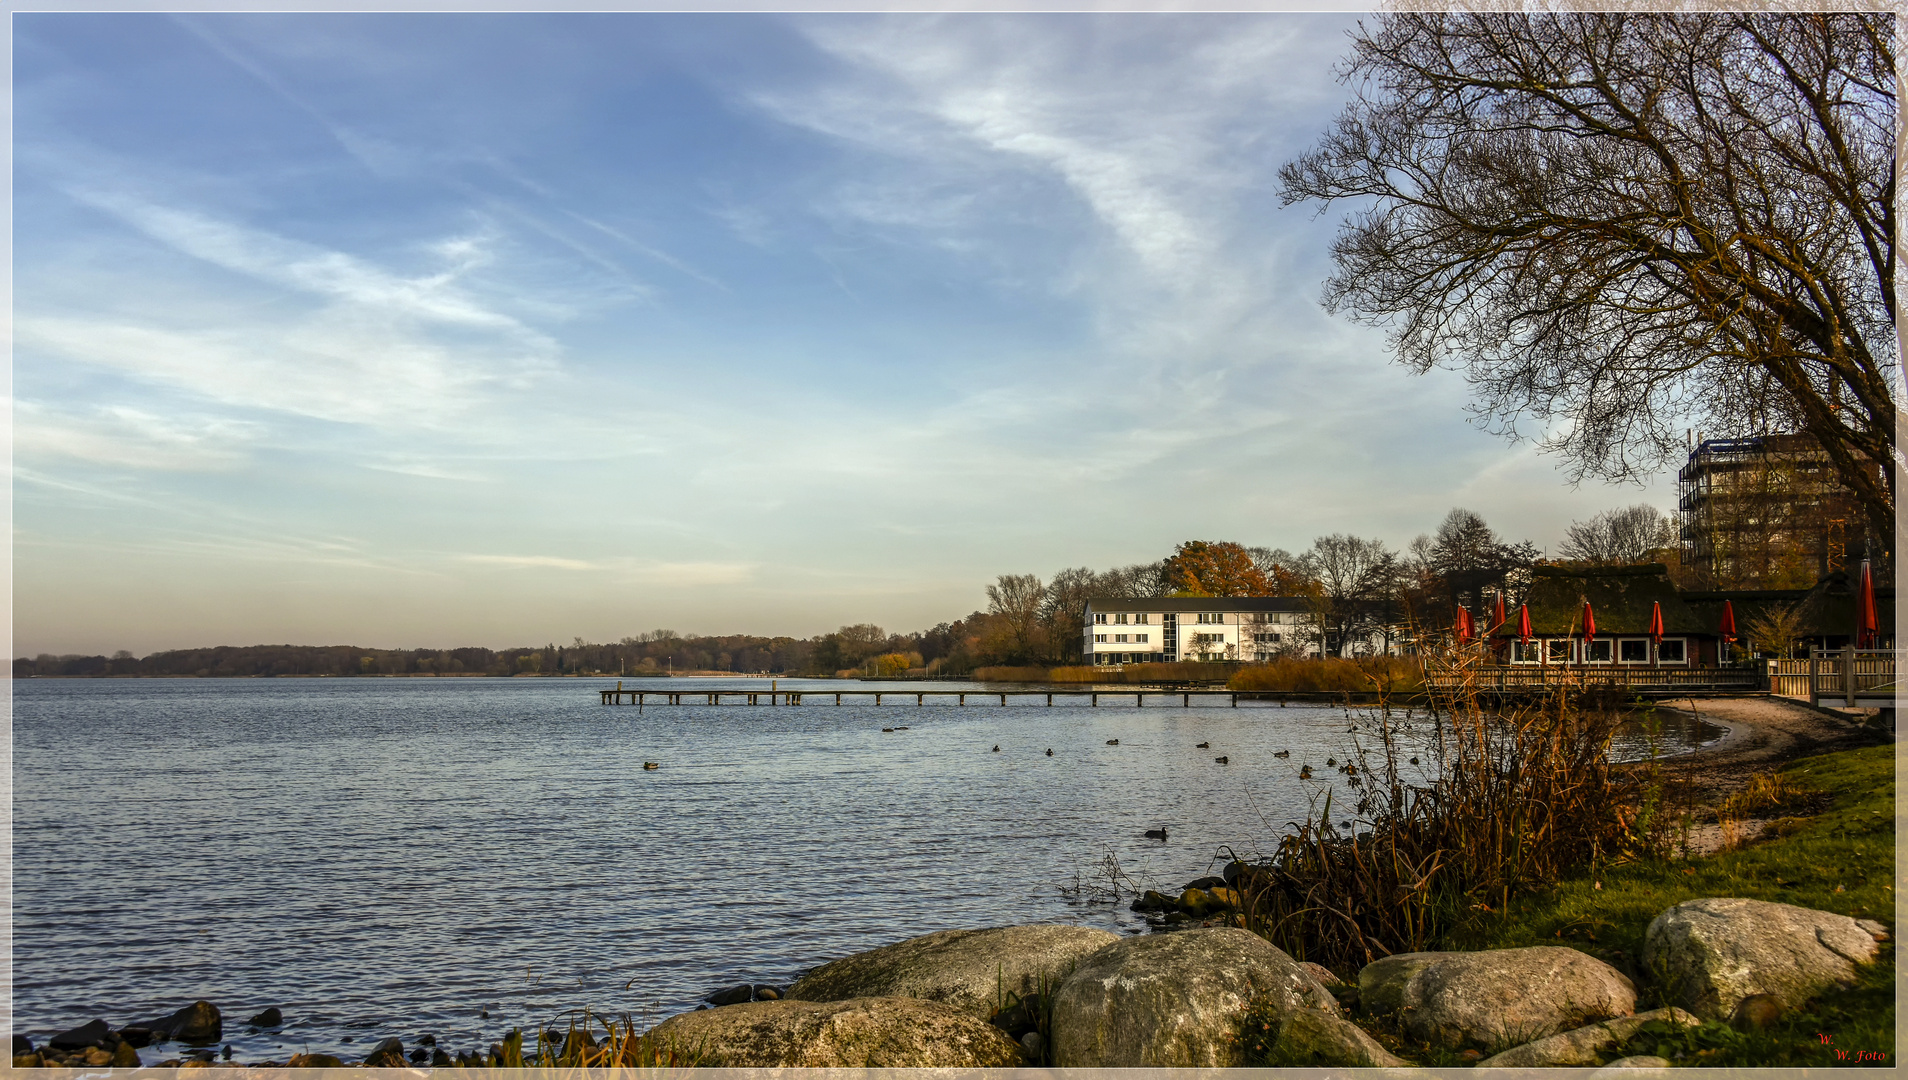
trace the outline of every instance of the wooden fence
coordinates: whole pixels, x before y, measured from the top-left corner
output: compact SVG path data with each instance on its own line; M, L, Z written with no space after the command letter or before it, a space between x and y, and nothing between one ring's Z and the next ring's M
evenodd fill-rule
M1807 661L1777 661L1777 666L1802 665L1801 680L1804 684L1804 693L1793 696L1806 696L1812 704L1892 708L1894 704L1896 673L1896 650L1868 650L1849 647L1838 650L1812 648ZM1779 675L1786 687L1792 684L1791 672L1785 670Z
M1560 687L1617 688L1650 694L1672 694L1689 691L1765 692L1768 688L1768 674L1761 669L1665 668L1626 668L1570 666L1513 666L1491 665L1477 668L1467 673L1431 677L1431 685L1438 689L1454 689L1467 684L1482 692L1512 692L1544 690Z

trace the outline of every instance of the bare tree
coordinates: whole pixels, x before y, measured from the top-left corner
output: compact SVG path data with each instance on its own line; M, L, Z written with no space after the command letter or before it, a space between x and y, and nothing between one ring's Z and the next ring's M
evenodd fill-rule
M1770 603L1746 621L1744 627L1748 637L1757 647L1785 660L1792 656L1796 643L1804 636L1806 619L1800 603Z
M1358 30L1342 74L1360 93L1315 148L1282 170L1284 202L1352 200L1358 207L1335 241L1337 270L1325 288L1326 306L1389 327L1401 362L1420 372L1444 365L1466 372L1480 421L1515 439L1522 419L1538 421L1540 446L1566 456L1573 478L1637 479L1680 452L1687 424L1748 434L1800 430L1817 438L1866 511L1871 537L1892 543L1895 470L1894 128L1896 113L1892 13L1872 13L1562 14L1387 14Z
M1649 504L1638 504L1627 508L1604 511L1585 521L1572 522L1558 551L1564 558L1596 566L1632 565L1650 561L1677 541L1674 521Z
M1313 606L1314 616L1324 633L1324 652L1339 656L1380 629L1385 622L1383 604L1389 597L1398 571L1398 560L1382 541L1355 537L1346 533L1319 537L1304 557L1305 567L1318 586Z
M1530 566L1537 560L1537 550L1527 541L1516 544L1504 543L1479 514L1462 508L1455 508L1447 514L1422 556L1444 594L1453 605L1466 607L1475 612L1482 612L1487 592L1509 594L1521 589ZM1421 550L1414 542L1413 552ZM1431 612L1419 612L1421 618Z
M1037 576L1005 574L998 577L996 584L987 586L989 614L998 617L1006 656L1012 663L1044 658L1046 651L1041 640L1039 616L1045 597L1045 587Z

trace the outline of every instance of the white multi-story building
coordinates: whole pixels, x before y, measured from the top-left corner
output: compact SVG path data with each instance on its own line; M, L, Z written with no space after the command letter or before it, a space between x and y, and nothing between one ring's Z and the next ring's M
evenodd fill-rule
M1264 661L1295 646L1316 653L1317 647L1312 617L1303 597L1193 598L1097 599L1088 600L1083 654L1087 663L1102 665L1153 662L1200 661Z

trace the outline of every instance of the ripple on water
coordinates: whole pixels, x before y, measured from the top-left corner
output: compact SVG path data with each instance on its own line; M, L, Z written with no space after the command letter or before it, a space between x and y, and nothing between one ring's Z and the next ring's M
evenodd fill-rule
M1344 710L1319 707L1204 707L916 705L911 698L873 706L603 708L595 679L21 681L15 684L15 1008L20 1030L38 1039L99 1016L116 1025L156 1017L198 997L220 1004L239 1060L264 1060L306 1050L348 1055L374 1037L432 1034L450 1051L488 1045L506 1029L582 1005L660 1017L692 1007L709 988L744 981L780 983L829 958L934 929L1043 921L1138 929L1124 904L1087 904L1065 891L1091 882L1109 854L1142 887L1174 888L1213 869L1221 845L1263 851L1338 775L1299 782L1299 766L1346 750ZM249 1033L240 1020L272 1004L286 1011L282 1033ZM1170 843L1141 836L1165 824Z

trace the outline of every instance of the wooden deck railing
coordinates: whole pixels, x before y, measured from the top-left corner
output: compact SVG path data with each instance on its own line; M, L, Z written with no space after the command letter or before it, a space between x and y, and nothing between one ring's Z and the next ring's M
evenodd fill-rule
M1490 665L1474 669L1467 673L1432 677L1429 682L1436 689L1453 689L1467 684L1486 692L1550 689L1560 686L1617 687L1645 692L1670 693L1685 690L1728 690L1744 692L1767 691L1767 673L1759 669L1671 668L1630 668L1599 666Z
M1839 704L1845 707L1870 706L1885 702L1884 707L1892 707L1896 677L1896 651L1846 648L1838 650L1811 649L1808 661L1778 661L1781 665L1803 664L1806 695L1812 704Z

